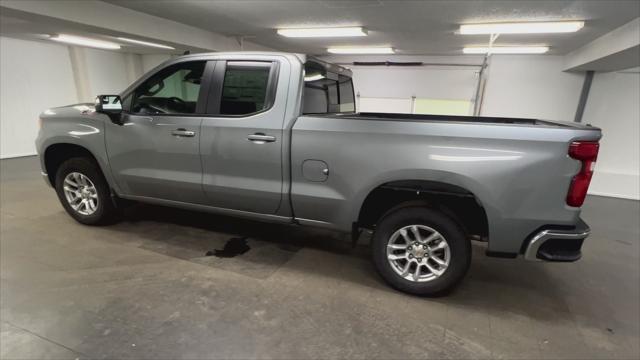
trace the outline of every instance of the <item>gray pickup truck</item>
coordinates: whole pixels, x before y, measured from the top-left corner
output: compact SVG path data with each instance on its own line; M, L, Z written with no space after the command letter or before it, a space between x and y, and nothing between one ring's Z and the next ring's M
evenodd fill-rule
M282 53L211 53L182 56L159 65L118 95L99 95L95 104L82 104L46 110L40 117L41 128L36 143L45 180L54 187L65 210L79 222L91 225L109 223L124 199L249 218L255 220L322 227L352 234L355 242L364 228L372 231L372 259L379 273L394 288L414 294L433 295L447 292L462 279L470 266L471 240L487 242L487 255L514 258L521 254L527 260L574 261L580 258L582 243L590 231L579 216L597 157L601 129L579 124L514 118L366 113L355 113L355 99L350 70L302 55Z

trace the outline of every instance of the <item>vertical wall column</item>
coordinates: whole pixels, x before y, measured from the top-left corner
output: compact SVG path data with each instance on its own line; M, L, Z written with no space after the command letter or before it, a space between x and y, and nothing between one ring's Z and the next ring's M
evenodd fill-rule
M482 108L482 103L484 98L484 94L486 86L488 75L487 73L489 68L490 55L488 53L484 58L482 64L478 73L478 79L474 96L473 101L473 116L481 116Z
M127 53L125 56L126 67L127 77L129 84L133 83L135 81L143 75L143 69L142 58L140 54Z
M71 65L78 98L79 102L93 102L95 98L97 89L94 86L105 82L104 76L109 77L109 72L118 71L114 80L118 85L109 87L109 92L118 92L124 90L126 86L132 83L143 75L143 70L142 58L139 54L127 53L108 53L97 55L95 54L101 50L96 50L72 46L68 46ZM105 63L96 64L96 59L103 59ZM92 80L98 82L92 84ZM96 71L100 71L99 75Z
M586 71L585 77L577 108L575 117L574 122L581 123L582 119L590 90L592 81L594 75L594 71Z
M85 49L79 47L69 46L68 49L71 62L72 71L77 94L78 101L83 102L93 102L95 97L91 93L90 81Z

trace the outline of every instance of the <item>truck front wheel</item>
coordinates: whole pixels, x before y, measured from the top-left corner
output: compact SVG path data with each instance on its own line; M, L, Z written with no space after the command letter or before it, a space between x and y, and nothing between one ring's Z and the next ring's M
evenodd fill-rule
M55 188L59 199L66 211L76 220L81 223L89 225L99 225L111 222L114 218L115 212L115 208L111 200L109 187L100 170L92 159L80 157L66 160L61 164L57 170L55 178Z
M432 209L417 207L408 207L392 212L381 219L374 234L372 244L373 261L380 275L393 287L401 291L417 295L434 296L443 294L454 288L461 280L469 268L471 257L471 245L460 226L447 216Z

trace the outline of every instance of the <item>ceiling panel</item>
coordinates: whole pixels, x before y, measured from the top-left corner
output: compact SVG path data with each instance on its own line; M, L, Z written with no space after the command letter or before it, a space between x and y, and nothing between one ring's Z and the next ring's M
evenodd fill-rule
M280 0L276 1L228 1L224 0L212 1L190 0L174 1L132 0L106 0L110 3L230 36L244 36L252 41L279 50L323 55L330 46L366 45L393 46L400 54L459 55L464 45L484 45L489 37L481 35L465 36L455 34L459 24L478 22L568 20L586 20L586 26L575 34L501 35L496 45L518 45L522 44L547 45L551 47L551 53L565 54L630 21L640 15L640 1L400 1L379 0L313 1ZM274 33L277 27L317 27L321 26L365 26L369 31L369 36L360 38L325 39L299 39L284 38Z

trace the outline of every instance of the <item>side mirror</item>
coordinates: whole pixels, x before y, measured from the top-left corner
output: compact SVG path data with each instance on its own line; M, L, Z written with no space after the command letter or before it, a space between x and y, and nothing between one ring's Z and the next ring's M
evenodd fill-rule
M95 106L95 112L106 114L111 120L113 122L117 124L121 124L122 103L120 96L116 95L100 95L96 97Z

